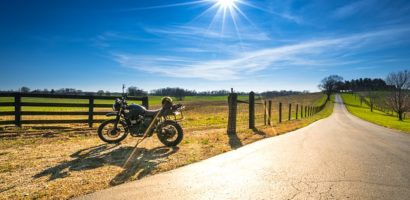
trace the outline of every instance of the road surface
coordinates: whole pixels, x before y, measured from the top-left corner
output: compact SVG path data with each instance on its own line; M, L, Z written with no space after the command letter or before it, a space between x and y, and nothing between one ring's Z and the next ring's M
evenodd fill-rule
M336 101L333 114L327 118L316 122L304 128L283 135L262 140L227 153L181 168L114 187L81 197L80 199L246 199L410 199L410 134L401 133L372 124L352 116L343 105L340 96L336 96Z

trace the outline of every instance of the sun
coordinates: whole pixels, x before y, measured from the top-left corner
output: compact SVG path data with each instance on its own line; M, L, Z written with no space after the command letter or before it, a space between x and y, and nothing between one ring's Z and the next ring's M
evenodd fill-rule
M219 6L223 8L231 8L235 6L236 0L217 0L218 7Z

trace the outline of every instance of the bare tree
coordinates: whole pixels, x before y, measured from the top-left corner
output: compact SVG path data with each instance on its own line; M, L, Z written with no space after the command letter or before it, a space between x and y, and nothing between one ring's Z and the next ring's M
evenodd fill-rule
M128 95L133 96L143 96L147 95L147 92L134 86L130 86L132 87L128 87L127 91Z
M396 73L391 73L387 76L386 81L388 85L394 86L394 88L387 100L387 102L386 102L393 111L395 111L398 115L399 120L402 121L403 119L403 114L410 109L410 97L409 93L410 85L410 71L406 70L402 71L400 71Z
M30 88L29 88L25 86L22 87L18 90L22 93L29 93L30 92Z
M97 95L101 96L104 95L104 91L102 90L98 90L97 93Z
M343 79L341 76L336 75L332 75L323 79L320 84L319 87L327 96L327 100L331 100L330 99L331 94L335 92L338 86L342 83Z

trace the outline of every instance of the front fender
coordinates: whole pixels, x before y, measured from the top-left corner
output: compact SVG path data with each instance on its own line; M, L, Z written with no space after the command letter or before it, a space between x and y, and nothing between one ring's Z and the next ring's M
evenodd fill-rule
M112 116L117 116L118 112L112 112L105 114L107 117Z

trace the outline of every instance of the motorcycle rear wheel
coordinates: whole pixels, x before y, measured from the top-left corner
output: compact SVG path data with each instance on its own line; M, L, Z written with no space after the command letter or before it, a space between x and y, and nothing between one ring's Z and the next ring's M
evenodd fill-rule
M117 126L117 130L114 130L114 126L117 120L115 119L111 119L113 120L108 120L104 122L99 126L98 131L98 135L101 140L108 143L119 143L123 140L125 139L128 134L127 125L122 121L118 122Z
M181 126L176 122L171 120L168 120L164 121L157 133L157 136L160 141L160 142L169 147L177 146L182 140L183 138L183 130Z

